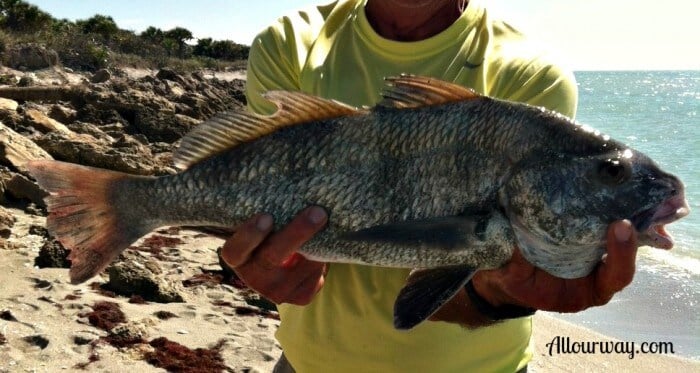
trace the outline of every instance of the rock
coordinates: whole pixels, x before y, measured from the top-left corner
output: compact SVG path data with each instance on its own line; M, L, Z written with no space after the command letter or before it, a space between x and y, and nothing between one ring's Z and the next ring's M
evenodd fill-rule
M210 100L201 94L193 92L181 95L178 100L181 103L187 105L190 109L183 110L182 113L196 118L205 118L210 116L214 114L216 110L211 107L211 100Z
M114 138L102 130L106 129L103 127L99 127L93 124L80 121L78 121L68 125L68 128L75 133L86 134L91 136L98 140L109 142L113 142ZM120 134L124 132L122 126L122 131L114 131Z
M30 215L41 216L46 217L47 213L45 205L44 207L36 205L38 204L32 203L28 203L24 208L24 212Z
M35 258L34 265L40 268L70 268L71 263L68 259L68 255L70 254L70 250L66 249L61 243L52 239L51 240L47 240L41 248L37 257Z
M0 237L5 238L9 238L11 234L11 229L14 225L16 219L13 213L6 209L0 206Z
M0 98L0 111L9 111L16 112L19 105L15 100L4 98Z
M33 76L29 75L25 75L20 78L17 84L18 87L27 87L34 86L35 84L35 79Z
M0 122L6 126L12 129L19 129L24 119L16 110L0 110Z
M203 96L210 100L215 102L220 103L222 102L224 98L220 95L220 93L214 90L203 84L201 84L201 86L198 90Z
M26 109L25 112L26 124L30 127L34 128L43 133L54 132L56 131L68 134L73 133L70 129L61 123L51 118L42 112L36 109Z
M0 163L10 166L28 176L28 171L24 165L27 161L43 159L53 159L50 155L36 144L8 127L0 123Z
M94 75L89 79L93 83L102 83L107 81L111 79L111 74L109 70L105 69L101 69L97 71L96 71Z
M9 180L5 182L5 191L14 198L21 199L26 199L42 207L47 207L43 199L49 194L36 184L23 175L19 174L14 174L14 176Z
M254 306L267 311L278 312L275 304L266 298L263 297L257 293L253 292L248 292L244 297L245 302L250 305Z
M148 141L146 137L140 134L132 135L134 136L122 134L113 142L112 146L115 148L124 148L129 149L131 148L138 149L139 152L149 153L151 149L147 147Z
M181 114L175 114L175 118L183 127L190 128L190 129L195 127L201 123L202 121L200 120L187 115Z
M0 166L0 204L4 204L6 201L5 197L6 185L14 176L17 173L12 171L7 167L5 166Z
M171 85L173 86L170 86L171 95L175 96L176 97L182 96L186 91L182 88L176 85Z
M147 300L161 303L180 302L184 301L182 296L175 287L162 276L153 271L153 263L147 266L142 264L143 259L128 258L124 260L116 263L108 268L109 280L106 286L109 290L124 296L138 295Z
M146 175L154 173L156 166L149 148L137 142L133 142L127 146L113 147L118 142L100 141L89 135L75 133L71 136L57 132L52 132L44 135L36 140L38 145L47 151L56 158L65 161L90 166L137 174Z
M202 82L206 80L202 71L195 71L191 73L191 77L196 80Z
M51 105L51 108L48 114L49 117L62 123L70 124L76 120L77 116L77 111L73 109L59 104Z
M138 113L134 126L152 142L166 142L171 143L177 141L195 127L200 122L189 117L170 112L166 112L155 110L143 110Z
M118 111L112 109L108 110L103 109L99 109L93 105L85 105L77 110L75 120L77 120L88 123L92 123L101 126L103 124L120 123L124 128L129 125L129 121L125 119Z
M168 68L161 68L156 74L156 78L163 80L168 80L180 83L184 83L185 82L183 77L173 70Z
M59 61L58 55L55 51L36 44L28 43L30 44L19 44L12 47L6 51L4 57L6 65L12 68L18 69L35 70L42 69L57 65Z
M173 152L177 147L173 145L175 144L170 144L165 142L153 142L149 144L149 148L151 149L152 153L156 153Z
M105 338L113 347L126 347L134 344L145 343L148 336L147 330L143 325L131 322L130 323L117 325L109 331L109 335Z
M28 230L28 234L33 235L34 235L46 238L50 238L50 235L48 229L43 226L39 225L31 225Z

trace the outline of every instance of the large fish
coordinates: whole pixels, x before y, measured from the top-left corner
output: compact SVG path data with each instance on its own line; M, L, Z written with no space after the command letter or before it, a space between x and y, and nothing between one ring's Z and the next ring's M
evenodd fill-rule
M606 227L615 220L629 219L640 233L640 243L667 249L674 244L663 226L689 213L682 182L662 170L647 156L561 115L536 107L486 97L454 84L424 77L402 76L389 79L382 103L373 108L354 108L341 103L296 92L271 91L265 96L279 108L272 117L243 112L222 113L203 123L183 140L173 159L185 171L173 176L143 177L52 161L36 161L29 165L32 174L49 193L47 227L71 252L71 281L79 284L98 273L135 240L163 225L181 225L233 227L259 211L272 213L279 228L307 205L322 205L330 215L327 227L299 250L313 260L393 267L416 268L395 302L395 327L409 329L430 316L471 278L475 271L499 267L508 261L516 244L530 263L562 279L588 275L604 255Z

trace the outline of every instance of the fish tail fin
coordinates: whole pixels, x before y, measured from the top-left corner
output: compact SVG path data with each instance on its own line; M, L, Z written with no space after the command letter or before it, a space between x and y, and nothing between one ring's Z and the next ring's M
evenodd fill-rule
M112 197L115 186L122 180L137 179L141 177L122 173L56 161L47 161L43 160L27 163L30 173L49 194L46 198L49 214L47 218L47 228L70 252L69 258L71 262L70 275L71 283L76 284L84 282L101 271L125 249L131 244L154 228L144 222L121 218L123 209L129 207L113 203Z

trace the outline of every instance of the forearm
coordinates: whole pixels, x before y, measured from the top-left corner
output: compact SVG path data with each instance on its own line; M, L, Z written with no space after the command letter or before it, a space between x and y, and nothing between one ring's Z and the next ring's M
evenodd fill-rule
M517 301L511 297L506 296L494 281L489 281L478 274L435 314L430 320L456 323L472 329L491 325L500 321L530 316L535 313L536 309L519 305Z

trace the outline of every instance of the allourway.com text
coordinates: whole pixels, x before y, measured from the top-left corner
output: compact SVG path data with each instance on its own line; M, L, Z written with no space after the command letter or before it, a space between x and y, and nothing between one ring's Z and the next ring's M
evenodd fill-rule
M627 354L629 359L633 359L636 354L674 354L673 342L642 342L638 344L636 342L616 341L573 341L568 337L556 336L546 345L550 357L556 354Z

